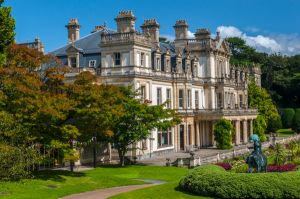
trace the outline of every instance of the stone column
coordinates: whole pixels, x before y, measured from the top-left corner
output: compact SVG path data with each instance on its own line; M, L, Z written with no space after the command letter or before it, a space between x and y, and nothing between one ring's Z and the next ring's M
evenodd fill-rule
M248 126L247 128L248 125L247 120L243 120L243 139L244 143L247 143L248 141Z
M213 146L216 146L216 141L214 139L215 135L214 137L214 125L215 121L211 121L211 129L212 137L212 141L211 141Z
M236 143L234 144L239 145L240 143L240 122L241 121L237 120L235 122L235 133Z
M199 121L196 121L196 129L195 133L196 137L196 143L197 147L200 147L200 138L199 125Z
M251 119L250 122L250 127L249 132L250 130L250 135L254 134L253 133L253 119Z
M194 147L195 143L195 131L192 124L191 126L190 124L191 129L190 127L190 133L189 137L190 135L190 140L189 145L193 145Z

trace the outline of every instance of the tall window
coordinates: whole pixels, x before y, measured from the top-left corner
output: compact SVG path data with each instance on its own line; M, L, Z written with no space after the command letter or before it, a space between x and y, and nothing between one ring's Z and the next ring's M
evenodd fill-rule
M217 106L219 109L222 105L222 94L221 93L217 93Z
M166 147L172 145L172 133L171 129L166 130L168 131L158 131L157 137L158 139L157 138L157 143L158 147Z
M199 109L199 92L197 91L195 91L195 108L198 109Z
M166 71L170 71L169 67L170 63L170 60L168 58L166 61Z
M171 108L171 89L168 88L166 91L167 103L167 108Z
M145 86L141 86L141 99L144 103L144 101L146 98L146 87Z
M121 64L121 56L119 52L115 53L114 54L114 58L115 64L113 65L118 66Z
M161 88L157 88L157 105L160 105L162 102L162 93L161 90L162 92Z
M180 89L179 92L179 102L178 100L179 104L179 108L183 108L183 99L184 101L183 96L183 89Z
M188 90L187 103L187 108L190 108L191 106L191 90Z
M145 58L145 53L141 53L140 61L140 65L143 66L144 66Z
M70 60L70 66L74 68L78 67L77 66L77 62L76 57L71 57Z
M242 108L243 106L243 95L239 95L239 107Z
M156 58L156 70L158 70L159 72L160 68L160 59L158 58Z

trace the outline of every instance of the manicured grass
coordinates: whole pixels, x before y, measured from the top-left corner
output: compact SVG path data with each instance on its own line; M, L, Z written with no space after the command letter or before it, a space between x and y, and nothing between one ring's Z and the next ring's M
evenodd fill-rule
M275 132L279 134L277 135L280 137L288 137L293 135L294 133L295 132L291 129L280 129Z
M9 195L0 195L0 198L15 199L54 199L75 193L110 187L138 184L143 184L142 182L133 180L137 178L162 180L167 181L167 184L157 186L141 190L131 192L127 195L123 194L115 198L153 198L153 193L157 193L155 197L158 198L195 198L195 196L176 191L176 188L181 177L187 173L188 169L184 168L166 167L142 166L130 166L124 168L114 167L108 167L96 168L98 169L73 174L67 171L45 171L35 174L35 179L28 179L15 182L0 182L0 192L9 192ZM49 188L48 186L55 186L58 188Z

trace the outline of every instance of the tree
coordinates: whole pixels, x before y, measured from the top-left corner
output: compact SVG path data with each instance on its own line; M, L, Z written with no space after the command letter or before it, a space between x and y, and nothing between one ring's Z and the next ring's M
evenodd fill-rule
M280 115L279 117L271 118L269 121L267 129L269 132L276 132L277 130L282 128L282 123Z
M261 87L257 86L254 82L250 82L248 85L248 96L249 106L252 108L257 108L259 113L258 119L256 119L256 130L254 127L255 133L256 133L260 135L260 140L265 140L264 132L266 131L269 124L271 124L271 121L278 121L279 123L279 119L280 117L277 108L273 102L267 90Z
M282 121L283 127L287 128L291 128L293 123L293 119L295 114L295 110L292 108L285 108L287 109L283 109L282 112Z
M220 119L214 126L214 134L215 138L214 138L217 144L217 147L220 149L228 149L232 148L232 140L233 126L230 121L229 121L225 119Z
M112 120L111 124L106 130L106 137L107 141L113 144L118 151L119 156L121 165L124 166L125 162L125 157L126 153L130 150L130 146L143 139L148 138L151 130L156 128L158 129L165 130L179 123L180 121L179 117L176 115L174 110L168 109L165 108L165 104L154 106L149 105L145 103L140 103L138 99L135 98L135 94L130 88L124 87L120 87L122 94L122 96L117 100L116 104L119 105L119 110L111 110Z
M14 38L15 34L14 32L15 26L15 20L12 18L11 13L11 8L9 7L3 7L3 4L4 0L0 0L0 66L4 64L6 60L6 51L8 46L14 42Z
M262 142L266 141L266 138L265 131L267 127L267 124L264 118L265 118L265 117L259 114L255 120L254 121L253 126L253 130L255 134L257 134Z

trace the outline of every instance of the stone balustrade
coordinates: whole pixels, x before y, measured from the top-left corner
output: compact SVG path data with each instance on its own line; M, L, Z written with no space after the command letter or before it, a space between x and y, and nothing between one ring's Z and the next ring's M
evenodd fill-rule
M106 45L116 44L133 43L138 43L146 45L150 47L151 47L151 42L150 38L140 33L136 32L125 32L123 33L102 34L101 37L101 44L99 44L103 46Z

